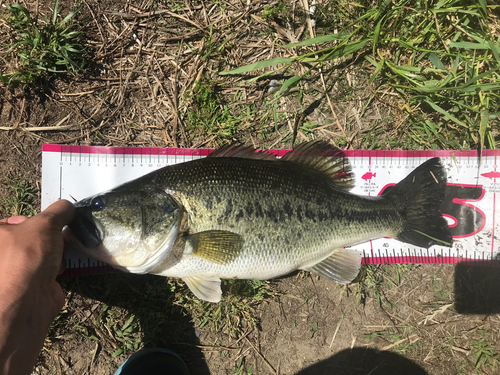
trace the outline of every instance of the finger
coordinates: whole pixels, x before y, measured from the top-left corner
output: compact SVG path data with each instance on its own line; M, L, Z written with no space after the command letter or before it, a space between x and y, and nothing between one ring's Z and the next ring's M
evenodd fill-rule
M34 219L41 220L45 219L49 221L51 225L51 229L57 230L61 230L64 226L69 224L73 220L75 213L75 209L74 205L70 202L66 200L59 200L52 204L48 207L42 212L38 215L34 217Z
M24 216L13 216L8 218L0 220L0 223L5 224L18 224L26 220L27 218Z

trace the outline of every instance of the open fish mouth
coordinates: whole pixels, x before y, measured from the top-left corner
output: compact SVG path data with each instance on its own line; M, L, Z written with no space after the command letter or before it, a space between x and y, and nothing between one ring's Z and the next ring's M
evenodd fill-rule
M69 228L71 231L73 237L81 243L84 247L92 249L97 247L103 242L104 236L103 230L93 216L92 211L88 206L84 206L80 207L76 207L76 211L75 220L69 224Z

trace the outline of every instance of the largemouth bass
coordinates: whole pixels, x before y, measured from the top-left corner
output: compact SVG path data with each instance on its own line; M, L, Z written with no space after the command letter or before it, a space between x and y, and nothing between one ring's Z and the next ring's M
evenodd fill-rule
M418 246L427 248L435 244L451 246L452 240L447 223L439 211L446 184L446 173L438 157L426 161L387 193L376 197L349 194L354 182L349 161L343 152L323 142L303 143L280 159L244 146L230 145L214 152L206 158L165 167L108 191L76 202L76 217L65 232L67 240L76 248L123 271L182 278L198 298L217 303L221 297L221 279L272 279L299 269L313 271L335 282L346 284L355 279L361 266L361 253L343 247L382 237L390 237Z

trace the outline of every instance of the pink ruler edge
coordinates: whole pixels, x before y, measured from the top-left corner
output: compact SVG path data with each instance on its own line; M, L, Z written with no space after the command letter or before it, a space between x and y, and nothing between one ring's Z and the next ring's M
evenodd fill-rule
M115 147L93 146L83 146L48 144L42 144L42 152L54 152L123 155L173 155L196 156L207 156L213 149L168 148L148 147ZM413 151L383 150L349 150L345 152L347 157L398 157L402 158L409 157L448 157L452 156L463 157L477 157L477 150L417 150ZM471 263L492 266L490 265L500 266L500 262L496 261L453 257L413 256L396 256L374 257L363 257L362 264L399 264L404 263L455 264L461 262ZM101 274L115 271L111 266L99 266L97 267L84 267L68 269L63 274L63 276L76 276ZM483 150L482 156L495 156L495 165L496 163L496 157L500 154L500 150ZM274 149L268 151L278 156L282 156L290 150L282 149Z
M55 144L42 144L42 152L88 153L91 154L132 155L172 155L201 156L208 155L213 149L168 148L148 147L114 147L92 146L57 145ZM402 151L394 150L347 150L345 152L348 157L427 157L447 157L451 156L472 157L478 155L476 150L438 150L434 151L430 150ZM500 155L500 150L483 150L482 156L495 156ZM274 149L269 151L279 156L282 156L290 150L282 149Z

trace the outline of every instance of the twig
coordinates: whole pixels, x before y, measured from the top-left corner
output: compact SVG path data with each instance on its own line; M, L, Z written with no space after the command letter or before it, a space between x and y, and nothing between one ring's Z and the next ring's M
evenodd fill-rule
M203 350L215 350L220 351L218 350L236 351L240 350L240 348L236 348L223 346L201 345L199 345L182 342L174 342L171 344L182 345L186 345L196 347Z
M453 306L453 303L449 304L447 304L434 311L432 314L428 315L422 320L419 323L418 321L418 325L420 325L422 324L426 325L428 321L433 321L437 314L443 314L446 310L452 306Z
M91 375L94 366L99 349L99 342L97 342L96 345L90 364L87 370L87 374Z
M303 0L302 4L304 8L306 15L306 19L310 35L310 38L314 38L315 36L311 21L310 14L310 8L308 2L308 0Z
M338 332L342 321L342 318L337 325L336 329L335 331L331 342L329 348L331 348Z
M167 10L160 10L158 11L154 11L135 15L133 14L128 14L116 12L106 12L107 14L119 16L123 17L125 19L132 19L146 17L163 14L168 14L169 16L177 18L182 20L202 30L204 29L204 27L189 19L181 15L171 12Z
M19 127L18 128L14 127L0 127L0 130L6 130L4 131L15 130L20 130L29 132L48 131L63 130L67 130L73 128L78 125L73 124L75 125L60 126L56 126L38 127L29 127L25 128Z
M390 345L384 347L381 349L385 351L389 350L395 346L399 345L409 340L410 340L415 337L418 337L417 340L413 341L415 342L421 339L415 334L412 335L404 339L399 340L396 342Z
M106 40L104 37L101 26L97 20L95 15L92 9L87 2L87 1L84 0L85 3L91 14L94 21L97 26L99 33L101 37L102 43L103 43L97 52L97 54L103 49L105 44L106 44Z
M290 30L284 29L277 24L276 22L272 21L267 21L260 17L254 14L251 14L251 17L256 21L264 25L268 26L270 25L274 27L276 31L284 37L288 39L291 43L295 43L299 40L292 34Z
M250 341L246 336L245 339L254 350L257 354L266 364L273 373L277 375L277 373L273 366L269 363L266 359L258 350Z
M54 144L66 143L70 143L80 139L97 131L105 125L107 124L108 120L109 119L105 120L102 120L100 124L92 129L88 131L84 134L77 136L65 139L57 140L51 140L50 142Z
M92 90L83 92L73 93L58 93L58 95L65 96L81 96L94 93L95 92L100 89L103 89L108 87L106 86L100 86ZM117 82L116 84L118 84Z
M15 128L17 128L19 125L22 119L22 118L24 111L25 103L25 99L24 97L21 105L20 115L17 123L14 127Z
M174 147L178 147L177 139L176 135L179 121L179 118L178 111L174 102L170 97L169 93L167 93L166 88L164 88L161 82L157 76L153 73L152 74L153 78L154 78L159 86L172 109L172 114L174 118L173 121L174 124L173 127L174 128L173 133L172 139ZM163 71L157 60L155 58L155 61L158 66L159 71L162 72L165 77L167 77L166 76Z
M144 13L134 14L127 13L121 12L110 12L112 11L104 12L110 15L119 16L125 19L131 19L148 17L156 15L160 15L168 12L168 10L159 10L157 11L153 11ZM200 6L193 6L192 9L193 9L198 10L202 8L201 4ZM191 10L191 8L181 8L178 11Z
M303 112L302 112L299 117L299 113L296 113L294 124L292 131L293 132L292 139L292 148L294 144L297 136L298 129L302 123L305 117L305 113Z
M18 128L19 124L13 127L0 127L0 130L14 130L19 129L25 131L32 131L30 132L39 131L44 131L61 130L65 130L74 127L75 125L60 126L63 123L69 118L71 114L68 114L68 115L58 122L55 126L42 127L38 126L39 127ZM27 123L22 123L25 124Z
M166 44L167 43L180 41L189 39L200 33L201 30L197 29L198 30L195 30L180 36L172 37L166 39L162 39L162 42Z
M452 350L460 352L466 355L467 357L470 353L470 350L467 350L459 347L453 346L451 348Z
M322 73L321 72L320 76L325 94L326 97L330 108L335 118L337 125L339 129L347 141L348 138L344 130L341 125L339 120L337 116L332 103L327 92L327 89L325 81Z
M400 297L394 304L396 304L404 298L408 296L414 292L422 286L420 285L419 285L413 289L409 292Z

